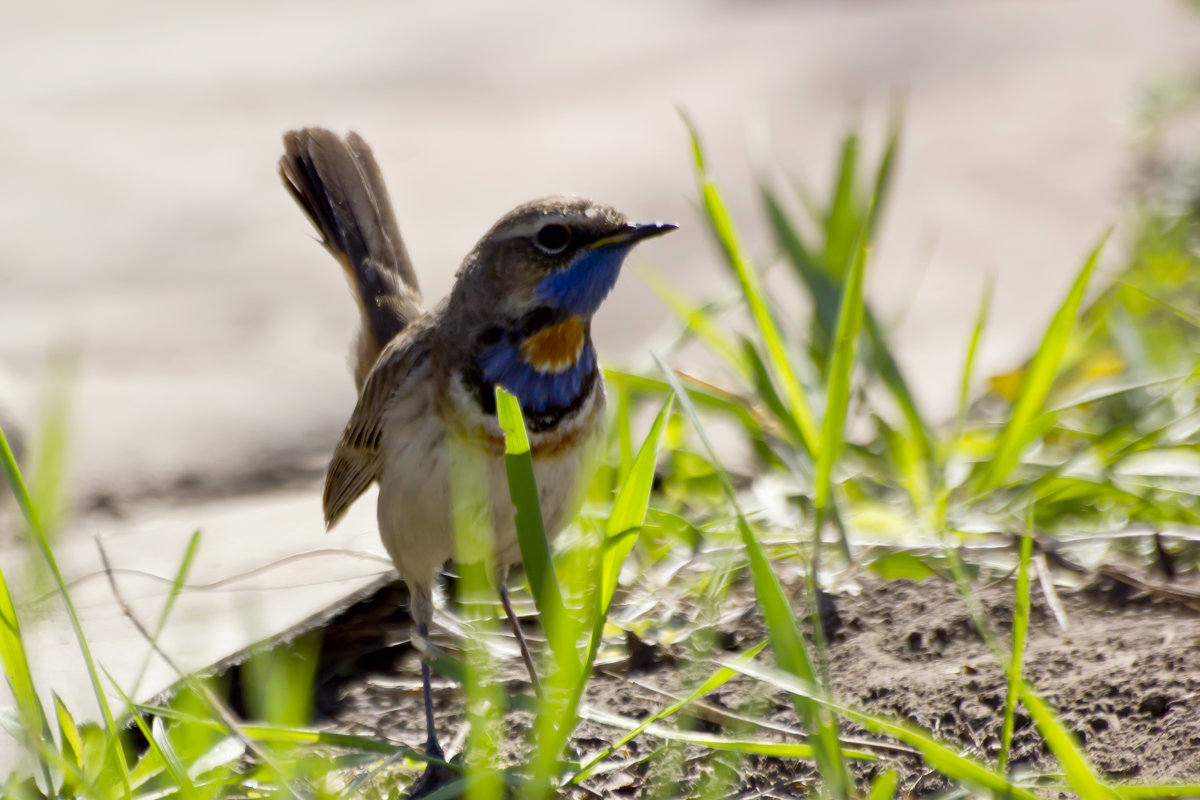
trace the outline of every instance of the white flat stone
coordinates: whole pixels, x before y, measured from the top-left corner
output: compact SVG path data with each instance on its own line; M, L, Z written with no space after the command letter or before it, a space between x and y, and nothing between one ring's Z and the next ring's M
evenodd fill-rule
M277 494L148 511L111 526L91 526L64 538L55 552L98 667L112 675L124 691L144 700L162 693L179 677L158 655L147 659L151 646L116 603L96 545L102 544L122 598L145 627L153 632L192 534L200 529L202 538L192 566L158 643L183 670L200 670L263 639L289 629L389 573L391 567L375 529L374 490L369 491L332 533L324 533L317 492ZM99 710L85 665L59 598L48 582L41 601L28 595L18 610L34 677L49 713L53 714L50 691L57 692L77 719L98 719ZM25 551L10 545L0 553L12 587L27 585L18 566L28 563ZM16 752L10 741L0 748L0 772L13 768ZM103 683L115 714L123 712L122 702L105 679ZM9 686L0 684L0 706L12 705Z

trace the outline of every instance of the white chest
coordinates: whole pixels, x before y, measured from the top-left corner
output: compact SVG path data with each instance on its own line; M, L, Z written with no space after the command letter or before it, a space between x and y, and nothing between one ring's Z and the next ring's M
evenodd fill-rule
M460 381L453 380L442 413L407 414L401 408L389 415L384 434L385 463L380 480L378 518L381 536L401 576L411 584L427 586L447 559L475 560L486 546L478 537L490 526L497 565L513 564L521 560L515 526L515 510L509 495L503 447L503 436L494 415L485 415ZM576 514L603 440L605 399L602 380L576 412L553 428L529 435L542 516L548 536L554 537ZM466 534L470 552L455 552L455 520L461 535ZM430 409L432 397L419 404Z

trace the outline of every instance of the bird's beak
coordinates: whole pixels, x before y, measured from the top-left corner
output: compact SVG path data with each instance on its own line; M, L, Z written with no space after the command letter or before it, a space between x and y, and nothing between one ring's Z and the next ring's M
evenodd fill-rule
M594 242L588 249L594 249L613 246L630 246L644 239L656 237L677 229L677 225L672 223L655 222L651 223L630 223L624 228L616 233Z

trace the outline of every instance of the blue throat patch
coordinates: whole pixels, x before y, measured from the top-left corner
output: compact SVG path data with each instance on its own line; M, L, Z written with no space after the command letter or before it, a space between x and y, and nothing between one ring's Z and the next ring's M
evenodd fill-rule
M536 293L539 300L588 319L596 312L615 284L623 262L632 244L606 246L581 251L567 268L549 275L537 284Z
M597 362L590 339L585 340L578 358L572 366L557 372L543 372L524 360L521 351L522 340L519 333L508 331L500 341L484 349L480 355L478 364L483 378L488 384L498 384L516 396L523 410L528 413L544 414L559 410L570 410L578 404L592 383L591 377Z
M500 385L517 397L532 429L542 429L579 406L598 380L596 355L586 329L578 356L573 363L561 369L527 361L523 346L540 332L507 329L480 351L477 364L485 395L481 401L485 409L490 405L487 386ZM536 285L535 297L550 309L576 317L586 325L615 285L623 262L633 244L615 244L581 251L566 268L547 276Z

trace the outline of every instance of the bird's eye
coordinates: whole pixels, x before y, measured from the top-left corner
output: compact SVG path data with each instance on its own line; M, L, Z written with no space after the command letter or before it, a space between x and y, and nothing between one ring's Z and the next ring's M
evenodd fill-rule
M544 226L537 232L535 239L536 246L543 252L550 255L556 255L562 253L567 247L571 239L570 229L564 225L551 223Z

